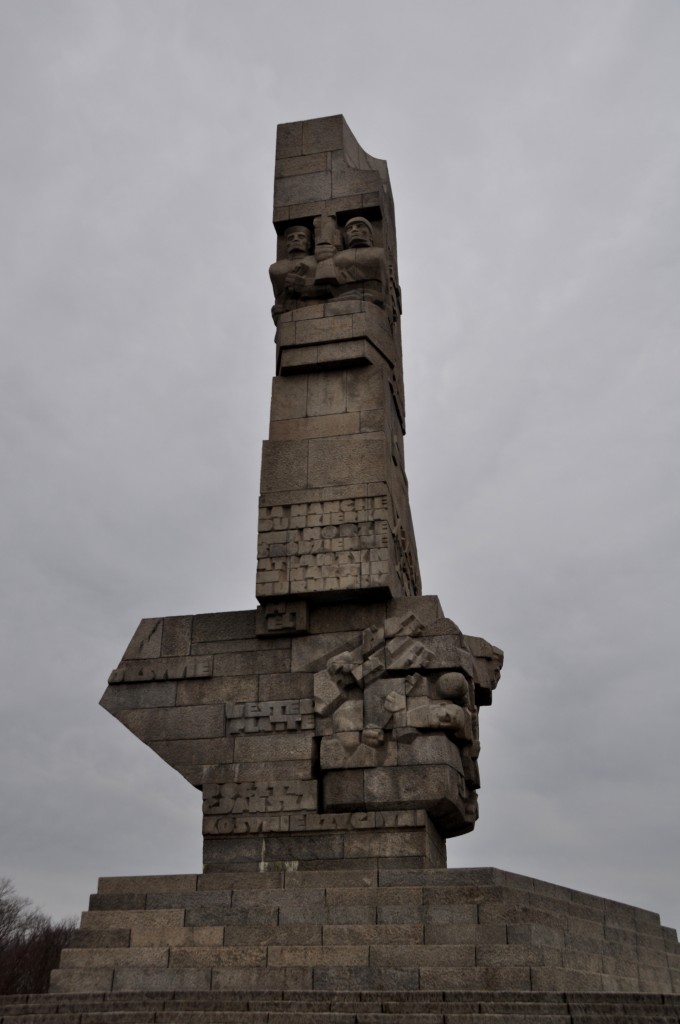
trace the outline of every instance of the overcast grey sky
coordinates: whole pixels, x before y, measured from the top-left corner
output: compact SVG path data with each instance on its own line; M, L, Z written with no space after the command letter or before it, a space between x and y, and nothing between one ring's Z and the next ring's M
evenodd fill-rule
M449 842L449 865L493 865L656 910L668 926L680 927L677 636L679 607L678 482L680 6L671 0L448 0L444 2L261 0L0 0L0 236L2 560L2 742L0 746L0 873L56 917L83 910L99 876L200 871L200 795L100 708L97 702L140 617L253 608L260 443L266 434L274 352L267 267L276 255L271 212L276 123L342 113L364 149L389 163L397 213L407 401L407 469L425 593L437 593L449 617L506 650L506 667L493 706L482 710L481 818L473 835Z

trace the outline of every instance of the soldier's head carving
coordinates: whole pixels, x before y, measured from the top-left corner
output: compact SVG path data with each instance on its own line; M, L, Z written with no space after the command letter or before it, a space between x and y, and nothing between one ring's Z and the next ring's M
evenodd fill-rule
M289 258L296 256L303 256L310 253L312 245L312 240L311 231L303 225L292 225L285 230L284 235L286 253Z
M344 233L347 248L368 247L373 246L373 230L371 224L366 218L360 217L353 217L346 223Z

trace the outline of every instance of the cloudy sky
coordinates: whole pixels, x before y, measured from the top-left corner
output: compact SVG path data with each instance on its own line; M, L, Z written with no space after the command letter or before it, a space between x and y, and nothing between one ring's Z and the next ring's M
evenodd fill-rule
M680 6L671 0L432 0L418 6L398 0L290 0L0 0L0 311L2 343L0 421L2 698L0 760L0 873L55 917L83 910L99 875L200 871L200 795L100 708L97 702L140 617L253 608L260 441L266 436L274 352L267 267L276 255L271 217L275 124L342 112L364 149L389 163L397 212L408 418L406 459L424 586L460 626L505 648L506 666L493 707L482 710L481 815L475 834L449 843L449 865L493 865L656 910L668 926L680 927L679 699L675 642L678 626L678 435L680 71Z

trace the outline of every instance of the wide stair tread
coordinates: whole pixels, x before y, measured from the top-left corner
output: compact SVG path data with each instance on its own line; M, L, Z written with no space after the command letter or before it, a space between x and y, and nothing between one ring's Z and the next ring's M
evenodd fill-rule
M398 1024L571 1024L680 1024L680 995L627 993L452 992L400 991L362 992L211 992L192 993L140 992L53 994L25 996L0 996L0 1024L176 1024L359 1024L377 1024L378 1020Z

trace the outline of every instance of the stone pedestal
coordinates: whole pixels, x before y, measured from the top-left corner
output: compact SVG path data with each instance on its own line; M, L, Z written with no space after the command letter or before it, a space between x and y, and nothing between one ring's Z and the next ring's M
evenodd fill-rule
M215 873L166 877L104 878L53 980L52 992L97 992L338 991L611 992L680 992L680 953L675 932L661 926L657 914L494 868L434 870L318 870Z

